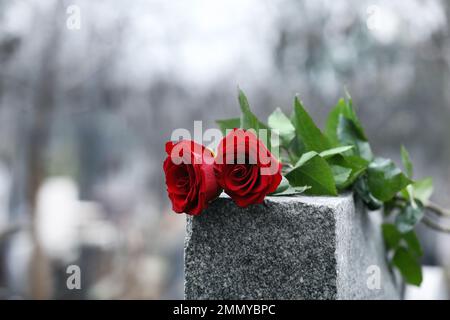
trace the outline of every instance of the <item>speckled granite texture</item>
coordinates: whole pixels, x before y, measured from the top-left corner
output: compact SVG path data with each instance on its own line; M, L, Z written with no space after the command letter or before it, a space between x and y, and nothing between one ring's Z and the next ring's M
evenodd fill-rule
M381 218L379 212L365 212L362 206L355 206L352 195L346 194L339 197L267 197L265 205L256 205L245 209L239 208L226 196L220 196L202 215L195 217L187 216L187 232L185 242L185 299L398 299L399 295L385 261L384 248L379 228ZM367 268L371 265L377 265L381 271L381 289L369 289L367 285Z

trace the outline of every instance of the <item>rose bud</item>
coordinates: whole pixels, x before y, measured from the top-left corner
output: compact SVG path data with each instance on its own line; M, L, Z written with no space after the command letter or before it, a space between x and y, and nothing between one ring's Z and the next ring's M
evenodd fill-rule
M193 141L183 140L177 143L169 142L166 143L166 151L168 156L165 160L163 166L165 174L168 195L172 203L173 211L180 213L186 213L192 215L198 215L208 206L209 202L216 198L221 193L221 189L216 181L214 173L214 153L204 146L196 143Z
M239 207L246 207L252 204L262 203L266 195L270 194L276 190L282 179L281 172L282 165L271 153L266 147L262 141L258 139L254 133L241 129L234 129L220 142L215 162L214 169L218 183L224 190L235 202Z

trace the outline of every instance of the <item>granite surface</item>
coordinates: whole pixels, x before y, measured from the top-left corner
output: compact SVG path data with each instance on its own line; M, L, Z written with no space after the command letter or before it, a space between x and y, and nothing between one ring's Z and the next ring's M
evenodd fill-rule
M264 205L256 205L243 209L238 207L226 196L222 196L211 204L209 208L198 217L187 216L187 230L185 242L185 299L399 299L399 293L386 263L380 229L381 216L379 212L366 212L361 205L355 206L352 194L346 194L339 197L267 197ZM381 271L380 289L369 288L367 284L369 267L374 265Z

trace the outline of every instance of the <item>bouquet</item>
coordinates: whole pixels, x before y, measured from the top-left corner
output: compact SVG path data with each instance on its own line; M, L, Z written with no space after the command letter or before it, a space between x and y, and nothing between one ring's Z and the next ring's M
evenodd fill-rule
M175 212L198 215L224 191L240 208L263 203L266 196L293 196L303 193L310 195L335 196L349 189L371 210L383 209L385 222L382 226L388 257L392 265L398 268L407 283L418 285L422 282L420 259L423 253L414 229L419 221L442 231L441 227L425 216L426 209L443 216L449 212L431 204L429 199L433 191L432 178L414 180L413 167L408 151L402 146L400 150L404 172L391 160L375 156L362 125L356 114L350 94L340 99L328 116L325 129L321 130L315 123L298 97L294 98L292 114L288 116L278 108L269 117L266 123L261 122L251 110L245 94L239 89L238 99L241 111L241 117L217 121L222 137L215 151L192 140L170 141L166 144L167 157L163 166L166 178L167 192Z

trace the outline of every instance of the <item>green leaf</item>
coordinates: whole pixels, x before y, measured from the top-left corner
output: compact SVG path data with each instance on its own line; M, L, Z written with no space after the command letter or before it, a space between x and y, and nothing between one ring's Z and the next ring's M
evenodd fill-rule
M274 194L282 192L286 190L290 187L289 181L285 178L287 177L282 176L282 179L280 183L274 193Z
M391 160L380 158L376 158L373 162L369 164L368 171L368 184L370 191L374 197L384 202L385 202L391 199L400 191L412 182L412 181L403 174L395 165Z
M269 128L274 130L278 130L279 136L281 141L281 145L288 146L295 136L295 129L290 120L278 107L268 118L268 124Z
M407 244L410 252L415 256L417 257L421 257L423 255L423 251L420 243L414 230L411 231L404 234L403 233L403 238Z
M353 145L355 148L355 154L369 161L373 160L373 155L370 146L362 132L358 129L354 122L342 115L340 115L339 118L337 130L337 136L340 144L347 145Z
M318 153L314 151L311 151L304 153L297 162L294 167L299 167L301 166L314 157L318 155Z
M331 110L328 116L325 129L325 132L327 136L334 145L338 145L339 141L337 135L337 129L339 121L339 117L344 113L345 108L347 108L345 100L342 97L338 102L336 106Z
M384 217L387 217L394 213L398 208L398 204L396 203L395 199L392 199L388 201L383 203L383 213Z
M227 130L231 130L235 128L240 128L240 118L232 118L230 119L216 120L216 122L222 132L223 135L225 136L227 132Z
M349 181L352 185L354 181L364 173L365 173L368 167L369 163L369 162L362 158L357 156L343 156L344 161L348 165L343 165L349 167L353 170L352 171Z
M409 184L408 186L400 191L401 196L405 199L410 201L412 204L414 201L414 190L412 184Z
M358 131L362 138L366 141L368 140L363 128L363 127L359 119L356 114L355 110L353 106L353 101L351 96L349 92L347 91L346 90L347 105L348 107L345 112L344 115L345 116L353 122L357 128Z
M241 117L241 127L244 129L252 129L257 130L261 127L265 127L264 126L257 118L252 112L249 105L247 97L241 89L239 89L239 93L238 98L242 114Z
M401 146L401 156L403 165L406 171L407 176L410 178L414 177L413 176L413 167L412 163L410 159L410 156L408 152L404 146Z
M278 187L275 192L271 193L270 196L279 196L294 195L304 193L310 187L306 186L296 187L292 187L289 183L289 181L283 176L281 181Z
M357 156L352 156L342 155L338 154L327 159L328 163L331 165L335 165L351 169L351 173L349 177L345 183L338 188L342 189L347 188L353 184L366 170L369 163L365 160Z
M365 160L365 159L358 156L348 155L344 155L343 157L348 164L353 168L367 168L369 164L369 161Z
M400 242L402 238L402 234L398 231L395 225L387 223L383 223L382 226L383 237L385 241L386 245L388 249L395 249L398 245Z
M374 197L370 191L367 180L367 176L365 175L361 175L356 181L354 185L354 190L356 193L362 200L365 203L369 210L376 210L380 209L383 205L383 202L380 201Z
M336 186L339 189L346 185L347 182L351 175L352 171L352 169L336 165L331 165L331 167L333 174Z
M262 139L269 149L271 149L270 136L271 134L269 128L265 124L258 120L258 119L252 112L249 105L248 100L243 91L239 89L239 94L238 98L242 114L241 115L241 120L240 122L241 128L248 130L249 129L253 129L258 137L258 138ZM267 136L265 140L260 134L261 129L267 130Z
M348 101L345 101L342 97L338 102L336 106L331 110L327 119L326 128L325 132L327 136L335 146L339 141L337 134L337 130L339 123L339 119L341 115L353 122L355 126L359 136L363 137L363 140L368 141L362 126L353 108L350 96Z
M342 154L354 148L352 147L354 146L340 146L342 147L338 147L326 150L321 152L320 155L322 157L326 159L330 157L334 156L338 154Z
M423 252L419 241L415 232L411 231L403 234L399 232L395 225L388 223L383 223L382 228L383 236L388 249L396 249L400 244L405 245L409 252L416 257L419 257L423 255Z
M316 153L314 151L306 153L302 156L296 165L286 176L292 186L310 186L310 189L306 190L305 193L313 195L331 195L336 196L337 192L332 172L330 167L326 161Z
M430 198L433 192L433 181L431 177L430 177L415 181L413 184L414 193L414 197L420 201L425 205L428 204Z
M269 195L272 196L287 196L298 195L303 193L311 187L307 186L295 187L289 186L287 189L281 192L276 192L272 194Z
M423 218L424 212L422 207L418 205L414 206L410 204L406 205L397 216L395 222L398 230L402 233L406 233L414 229L415 225Z
M293 122L295 129L296 133L299 138L304 144L308 151L312 151L321 152L331 148L331 144L316 125L299 100L298 97L295 97L294 102L294 113Z
M306 148L301 140L298 139L300 138L296 136L291 142L288 147L289 153L290 163L294 164L299 160L302 155L302 154L306 152Z
M422 279L422 273L421 266L417 260L407 249L401 247L396 250L393 259L393 264L397 267L407 283L415 285L420 286Z

